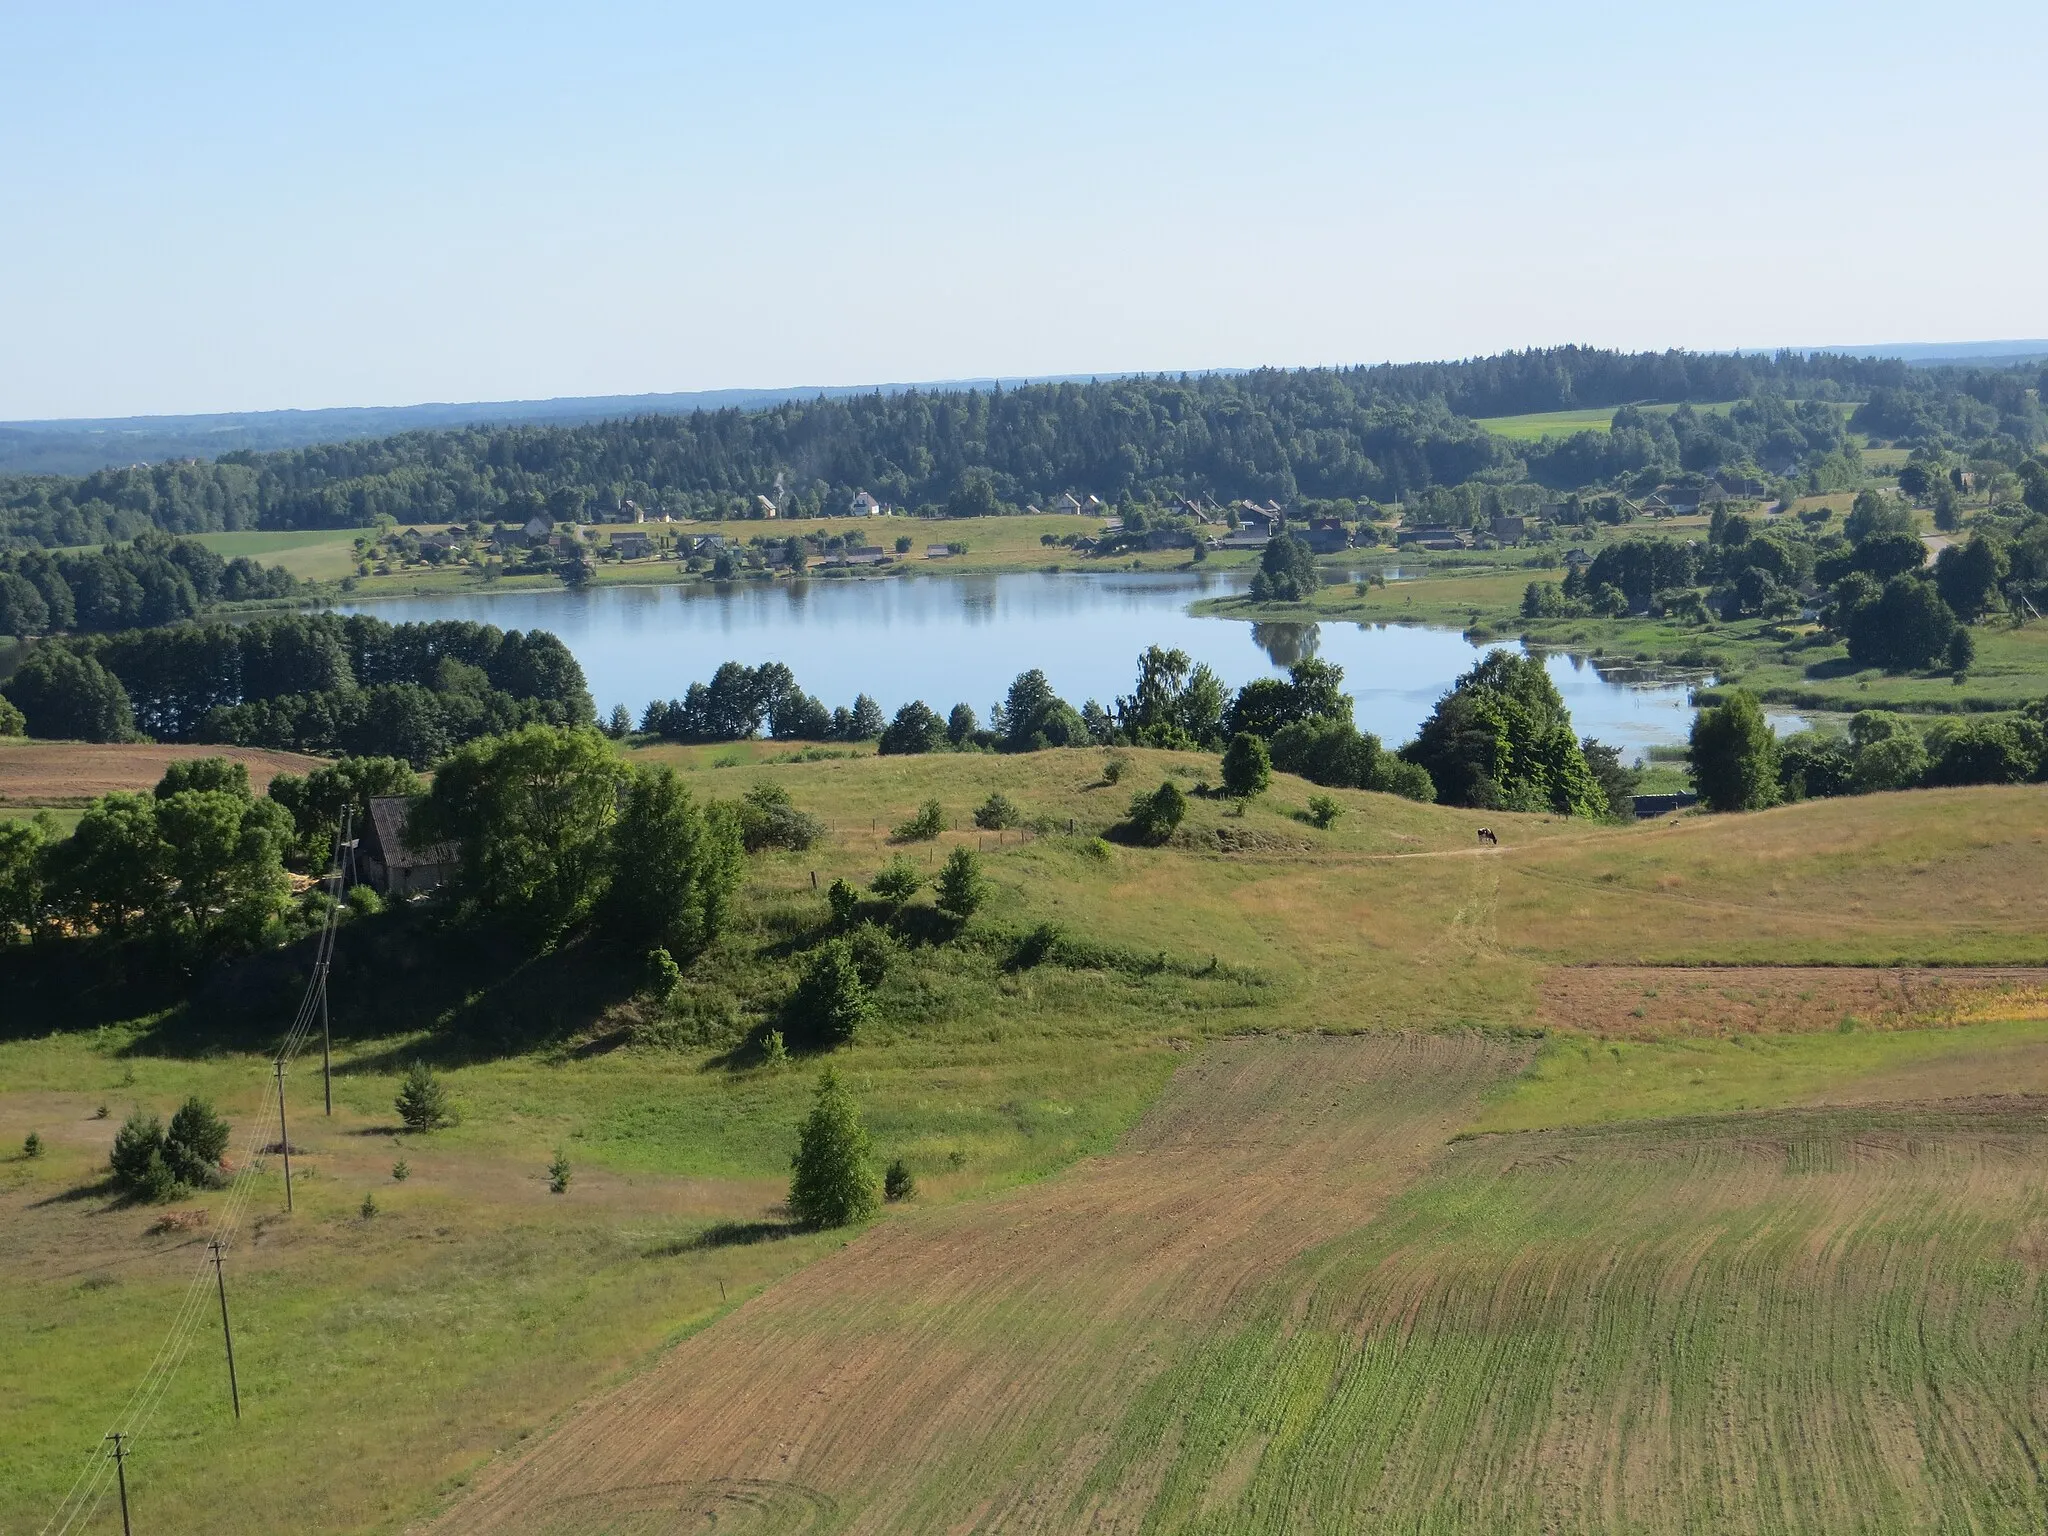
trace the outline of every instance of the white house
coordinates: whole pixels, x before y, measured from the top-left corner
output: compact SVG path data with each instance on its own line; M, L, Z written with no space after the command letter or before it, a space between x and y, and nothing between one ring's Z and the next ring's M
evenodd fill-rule
M881 516L883 509L878 500L864 490L856 491L851 501L850 514L857 517Z
M1084 504L1070 493L1062 493L1059 497L1055 498L1048 510L1053 513L1068 515L1081 515Z

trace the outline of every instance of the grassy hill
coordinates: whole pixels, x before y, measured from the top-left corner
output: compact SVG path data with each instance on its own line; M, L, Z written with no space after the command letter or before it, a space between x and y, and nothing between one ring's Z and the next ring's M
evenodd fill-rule
M2044 1512L2025 1454L2042 1430L2041 1327L2048 1022L2041 979L2048 789L1913 792L1617 828L1450 810L1355 792L1328 833L1299 818L1312 787L1284 776L1243 818L1204 797L1166 849L1097 844L1136 788L1217 781L1213 757L1132 751L1113 785L1102 753L819 759L764 744L646 750L716 798L775 781L830 828L818 851L753 859L741 922L660 1009L602 943L536 957L395 913L345 929L335 971L336 1115L320 1116L316 1065L291 1079L296 1212L287 1218L274 1156L228 1267L246 1419L230 1420L216 1334L204 1330L130 1462L131 1492L155 1528L398 1530L444 1506L448 1530L931 1529L1627 1529L2026 1526ZM0 1161L6 1295L0 1529L40 1525L164 1335L222 1197L124 1207L95 1182L121 1115L204 1091L239 1123L254 1114L305 958L253 962L180 1008L127 1017L89 978L60 998L16 992L0 1023L0 1147L38 1131L46 1154ZM831 1058L859 1097L883 1157L904 1156L922 1188L865 1234L797 1233L777 1209L818 1059L771 1067L743 1046L792 985L834 875L865 879L896 849L888 830L931 796L955 826L919 861L980 844L995 895L961 938L915 904L871 1029ZM454 1130L406 1135L390 1109L398 1075L415 1058L439 1063L464 1113ZM998 788L1039 821L1036 833L977 833L967 812ZM576 1171L559 1197L544 1172L558 1147Z

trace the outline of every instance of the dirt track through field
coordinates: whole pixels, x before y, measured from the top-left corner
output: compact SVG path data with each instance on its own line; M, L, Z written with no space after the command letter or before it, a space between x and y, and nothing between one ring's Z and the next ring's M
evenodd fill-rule
M1087 1487L1110 1431L1150 1380L1197 1354L1214 1330L1303 1252L1367 1221L1427 1166L1485 1089L1522 1062L1521 1048L1475 1035L1232 1041L1192 1061L1118 1153L997 1200L898 1216L773 1289L609 1395L583 1408L525 1457L493 1469L436 1528L449 1533L679 1533L709 1530L1064 1530L1135 1525L1149 1496L1139 1475L1106 1507Z

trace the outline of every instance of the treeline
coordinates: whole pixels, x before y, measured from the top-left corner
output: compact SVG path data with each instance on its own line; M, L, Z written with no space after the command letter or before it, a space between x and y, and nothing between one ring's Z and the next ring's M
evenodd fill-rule
M1902 364L1828 356L1722 357L1562 348L1458 363L1052 384L983 392L875 394L553 428L509 427L426 432L191 463L0 480L0 543L81 544L161 530L368 526L384 515L402 522L456 522L614 511L630 500L647 510L697 516L751 510L755 496L777 496L785 517L843 510L856 487L899 505L935 512L1000 511L1083 487L1112 498L1363 498L1386 502L1475 479L1584 485L1671 461L1689 469L1718 467L1781 432L1799 438L1811 456L1820 418L1763 400L1770 395L1852 398L1885 389L1884 420L1905 419L1897 401L1924 402L1927 430L1981 432L1989 418L1957 401L1985 404L2003 425L2037 418L2026 375L1906 369ZM1755 399L1759 418L1729 438L1703 415L1696 424L1627 423L1619 443L1591 433L1562 444L1518 445L1480 431L1468 417L1573 407Z
M535 723L579 726L595 718L580 664L556 636L459 621L393 625L366 615L295 614L260 617L245 624L205 623L41 642L1 691L24 716L29 735L98 742L144 736L165 741L223 743L316 753L392 757L427 766L463 742Z
M0 634L21 637L70 631L102 632L170 624L193 618L214 604L290 597L303 585L288 572L241 557L227 560L196 541L144 530L131 543L90 552L48 554L38 550L0 552Z
M1688 755L1702 804L1712 811L1754 810L1805 799L1922 788L2020 784L2048 779L2048 699L2007 717L1940 720L1923 733L1905 716L1877 709L1852 716L1846 739L1811 730L1776 739L1755 696L1739 688L1695 716Z
M402 762L343 759L303 779L281 775L267 796L253 795L246 767L221 757L175 763L151 794L113 793L92 802L67 838L49 820L0 822L0 949L22 940L94 942L180 964L287 943L321 926L332 898L318 887L294 898L288 868L325 869L342 809L352 806L358 827L373 794L420 794L421 785ZM711 941L725 924L742 870L744 814L734 806L696 803L669 768L628 768L593 729L533 725L464 746L444 762L431 790L415 801L411 836L456 846L458 864L452 892L463 910L544 944L601 914L610 938L687 955ZM354 912L374 912L382 905L375 893L359 886L348 897Z
M971 703L956 703L944 716L922 699L905 704L887 722L864 694L859 732L845 726L848 710L827 717L782 664L723 664L709 683L693 684L684 701L650 705L642 721L673 739L704 742L747 739L763 730L788 740L875 740L884 756L953 752L1026 752L1067 748L1132 746L1217 752L1246 736L1261 741L1272 766L1324 786L1378 790L1428 802L1594 816L1629 813L1636 779L1615 748L1574 737L1568 712L1540 660L1499 651L1488 654L1446 694L1413 741L1395 752L1356 727L1341 668L1314 658L1298 662L1285 678L1259 678L1233 692L1213 670L1180 651L1151 646L1140 656L1133 691L1107 707L1092 698L1078 708L1059 696L1041 669L1020 673L983 723ZM623 708L613 716L613 734L625 735L628 725Z
M2029 460L2025 499L2014 517L1980 520L1967 540L1947 545L1930 565L1905 501L1871 489L1859 493L1840 532L1827 531L1824 520L1804 529L1783 521L1761 529L1746 515L1716 512L1705 544L1654 537L1625 539L1609 545L1560 583L1532 582L1523 594L1522 615L1534 619L1641 613L1686 622L1746 618L1792 618L1811 603L1828 635L1844 644L1856 665L1903 673L1937 667L1965 673L1976 658L1970 626L2048 594L2048 470Z

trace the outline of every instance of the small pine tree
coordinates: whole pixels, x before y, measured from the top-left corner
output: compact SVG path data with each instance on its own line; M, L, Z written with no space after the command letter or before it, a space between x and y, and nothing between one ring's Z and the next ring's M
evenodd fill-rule
M366 1221L374 1217L378 1209L373 1192L366 1192L359 1208L359 1213L362 1219Z
M791 1013L802 1028L806 1039L828 1045L840 1044L852 1039L871 1012L870 994L851 944L845 939L833 939L815 952L791 1000Z
M548 1169L550 1191L557 1195L565 1194L570 1184L572 1175L571 1166L563 1149L557 1148Z
M392 1167L391 1176L395 1182L404 1182L410 1177L410 1171L409 1162L402 1158L396 1161Z
M1266 743L1261 737L1241 731L1229 743L1222 760L1222 774L1225 792L1242 810L1249 801L1268 790L1271 782L1271 757Z
M884 1176L884 1198L890 1202L898 1202L914 1198L916 1191L915 1179L905 1160L899 1157L890 1162Z
M140 1183L139 1193L154 1203L166 1203L178 1197L182 1189L179 1179L166 1159L160 1146L150 1150Z
M830 1069L821 1078L816 1103L799 1132L799 1146L792 1160L793 1173L788 1202L792 1214L803 1224L816 1227L838 1227L872 1217L877 1205L869 1138L854 1100Z
M161 1118L154 1114L146 1115L138 1106L116 1133L110 1154L110 1167L116 1182L130 1192L141 1192L144 1188L152 1158L161 1165L164 1136Z
M789 1057L784 1036L780 1030L771 1029L766 1032L762 1042L762 1054L764 1065L778 1069L788 1064Z
M415 1062L407 1071L394 1102L399 1116L409 1130L429 1131L453 1124L455 1118L452 1105L446 1090L434 1072L425 1063Z
M44 1148L43 1141L37 1132L31 1131L26 1135L23 1145L23 1157L27 1159L35 1159L42 1155Z
M915 816L911 820L894 828L894 836L903 841L935 841L946 829L944 811L936 799L924 801Z
M213 1110L209 1103L193 1095L175 1113L164 1138L163 1157L179 1184L201 1187L218 1182L220 1165L230 1139L230 1127Z
M999 791L992 793L973 814L975 825L982 830L1003 830L1018 826L1022 820L1022 811L1005 795Z
M953 849L935 882L937 906L965 923L986 899L987 885L980 872L980 859L964 846Z

